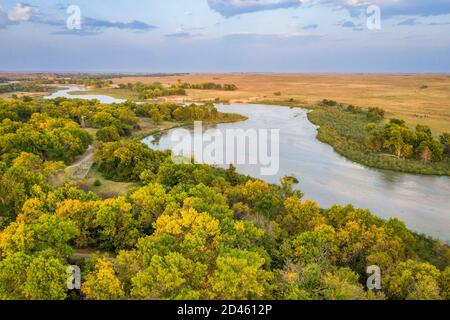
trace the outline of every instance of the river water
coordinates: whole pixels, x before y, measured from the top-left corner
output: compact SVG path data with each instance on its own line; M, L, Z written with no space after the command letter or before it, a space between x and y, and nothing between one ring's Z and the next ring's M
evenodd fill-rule
M76 99L96 99L105 104L120 103L126 102L127 101L122 99L118 99L105 95L73 95L68 93L73 92L89 91L90 90L83 87L73 86L68 86L69 87L56 91L44 99L53 99L63 97L63 98Z
M225 133L225 129L280 129L280 170L276 176L261 176L260 165L236 165L239 172L263 179L271 183L278 183L283 176L293 175L300 180L298 188L304 192L306 198L316 201L324 208L337 204L351 204L357 207L370 209L375 214L383 218L397 217L403 221L413 230L450 242L450 177L444 177L413 175L369 168L350 161L336 153L332 147L317 140L317 127L307 120L307 110L275 106L235 104L217 106L220 112L238 113L248 117L248 121L237 123L221 124L214 127ZM158 139L158 144L153 144L153 136L143 140L152 148L159 150L171 149L174 143L171 138L172 129Z
M220 124L214 127L224 132L228 129L280 129L280 169L278 174L273 176L262 176L258 165L236 165L238 171L264 180L270 183L278 183L283 176L292 175L300 180L298 188L304 192L306 198L311 199L319 203L321 207L326 208L334 204L351 204L356 207L369 209L378 216L384 218L396 217L405 222L410 229L450 242L450 177L426 176L407 174L369 168L350 161L336 153L332 147L317 140L317 127L307 120L307 110L275 106L238 104L216 106L220 112L238 113L247 116L248 120L243 122L227 124ZM91 95L72 96L68 92L85 90L76 86L58 91L47 98L61 97L89 99L97 99L103 103L119 103L124 101L107 96ZM171 149L174 144L171 138L172 129L156 140L152 136L142 140L152 148L158 150Z

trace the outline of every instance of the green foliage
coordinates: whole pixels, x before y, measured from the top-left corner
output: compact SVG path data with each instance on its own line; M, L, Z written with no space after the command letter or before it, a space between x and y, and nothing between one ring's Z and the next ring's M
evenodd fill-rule
M0 162L0 262L0 299L64 299L68 298L66 268L83 249L88 259L83 265L82 297L91 300L142 299L264 299L340 300L379 299L448 299L450 289L450 248L442 242L413 233L398 219L382 220L367 210L338 206L323 210L312 200L303 200L303 194L295 188L298 178L286 176L276 186L238 174L233 166L225 170L195 163L181 164L173 163L169 153L154 151L138 140L119 140L136 126L136 116L151 117L153 121L174 120L185 123L195 120L222 121L227 118L210 105L181 107L173 104L135 104L130 102L112 106L104 106L94 101L56 99L52 101L0 101L0 145L7 146ZM318 107L309 116L323 122L320 136L331 141L339 151L376 162L380 152L391 152L411 159L398 159L390 154L391 164L413 163L421 168L437 168L446 164L438 158L447 152L447 134L437 141L428 127L419 126L413 131L401 120L394 119L384 126L358 107L346 108L329 103L328 107ZM60 147L64 146L71 157L80 154L91 142L79 125L98 127L95 159L98 170L107 178L136 183L126 196L102 199L68 184L52 187L47 180L63 166L47 160L60 157ZM382 270L383 284L381 292L366 291L363 285L367 276L366 267L377 264ZM104 255L89 254L96 250L108 251ZM380 110L371 110L379 116Z
M82 285L82 291L88 300L117 300L124 297L123 285L121 283L115 272L113 263L105 259L98 259L95 263L94 271L89 273Z
M0 261L0 300L65 300L67 293L67 279L66 266L59 259L46 255L29 256L23 253L17 253Z
M408 261L401 263L396 267L394 272L387 276L385 281L386 285L386 291L388 296L393 299L422 300L438 300L442 298L440 294L441 290L439 286L440 277L441 275L438 269L427 263L422 263L409 260Z
M392 119L384 126L369 120L366 112L351 112L341 106L331 107L324 107L318 106L312 112L308 113L309 120L315 124L320 126L318 139L333 146L337 152L356 162L372 167L411 173L446 175L450 175L450 158L442 155L445 144L440 143L430 135L429 127L419 126L414 131L407 127L404 121L396 119Z
M13 160L9 168L7 167L6 163L0 162L0 167L4 167L0 172L0 215L11 217L15 217L28 197L34 196L38 192L47 192L51 189L51 185L47 181L49 177L62 167L62 163L45 162L41 160L39 156L28 153L21 153L17 158Z
M126 84L119 84L119 89L127 89L138 93L140 99L153 99L158 97L178 95L186 95L186 91L182 88L177 87L173 86L168 88L163 86L161 83L156 82L148 84L144 84L140 82L133 84L130 83Z
M336 101L332 100L325 99L321 101L322 105L326 106L331 107L337 106L338 103Z
M69 163L75 159L75 157L84 152L92 142L92 138L86 131L81 129L75 122L66 119L56 118L51 118L47 115L34 113L28 121L24 122L15 122L8 118L2 121L0 125L0 132L2 132L0 139L0 158L6 161L10 161L16 157L22 152L26 152L35 154L46 160L61 161ZM11 118L19 118L19 114L17 116Z
M169 156L169 152L161 152L152 150L145 144L138 140L122 140L122 141L106 143L101 146L96 150L94 158L99 170L106 178L118 181L138 181L141 174L146 170L156 173L161 163Z
M368 112L367 113L367 117L369 121L378 122L384 119L385 113L386 112L382 109L378 108L369 108Z
M118 130L114 127L105 127L97 131L96 136L97 140L104 142L112 142L120 140L120 136Z
M12 92L49 92L55 88L53 87L47 86L43 86L38 83L31 81L24 81L26 82L4 84L0 85L0 94Z

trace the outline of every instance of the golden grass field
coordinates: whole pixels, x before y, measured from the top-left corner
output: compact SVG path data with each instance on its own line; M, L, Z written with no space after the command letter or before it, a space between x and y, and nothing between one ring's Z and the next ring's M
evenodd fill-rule
M153 77L127 77L114 79L115 84L141 81L145 83L157 81L166 84L174 84L178 81L193 83L205 82L230 83L237 85L239 90L231 92L223 91L188 90L188 97L171 98L168 100L188 100L195 101L218 98L232 102L255 102L264 100L283 101L293 98L305 104L311 104L324 99L331 99L343 103L353 104L363 107L381 107L388 112L387 117L397 117L407 121L410 125L427 124L438 134L450 130L450 75L415 75L397 74L393 75L383 74L249 74L236 73L232 74L192 74L181 76ZM281 92L281 96L275 96L275 92Z

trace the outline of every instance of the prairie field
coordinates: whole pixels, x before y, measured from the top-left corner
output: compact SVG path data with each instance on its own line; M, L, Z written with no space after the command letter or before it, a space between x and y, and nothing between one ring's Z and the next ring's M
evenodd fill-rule
M381 107L387 111L387 117L399 117L411 125L415 125L419 123L429 125L433 130L437 134L450 130L450 75L440 74L308 74L260 74L232 73L230 74L194 74L159 77L127 77L114 79L114 84L142 82L146 83L158 81L164 84L174 84L179 81L192 83L211 82L223 84L235 84L239 89L235 91L197 90L188 90L188 97L170 97L165 100L190 100L194 101L221 98L220 100L232 102L256 102L265 100L278 101L283 101L293 98L304 104L311 104L323 99L331 99L343 103L353 104L363 107Z

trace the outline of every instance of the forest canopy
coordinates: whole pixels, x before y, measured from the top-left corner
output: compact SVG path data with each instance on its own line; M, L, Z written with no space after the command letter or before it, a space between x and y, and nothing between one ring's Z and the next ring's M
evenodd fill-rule
M320 208L316 202L306 199L296 186L299 181L296 177L285 177L276 185L238 174L233 166L226 170L196 163L174 164L168 152L155 151L129 135L138 125L139 117L146 117L156 122L170 119L181 124L197 119L218 120L228 119L211 105L181 107L174 104L135 104L130 102L105 106L96 101L57 99L48 101L15 99L10 101L0 100L0 156L0 299L44 299L53 300L72 299L101 300L130 299L291 299L295 300L396 299L450 299L450 248L442 242L413 232L397 219L384 220L363 209L335 205L330 208ZM94 128L101 132L95 145L95 164L104 178L134 183L124 196L100 197L69 182L62 185L52 185L50 177L70 163L94 142L86 128ZM80 291L68 291L66 267L70 265L81 266L83 279ZM380 266L384 286L380 290L368 290L366 268L372 265ZM427 135L426 127L417 132Z

